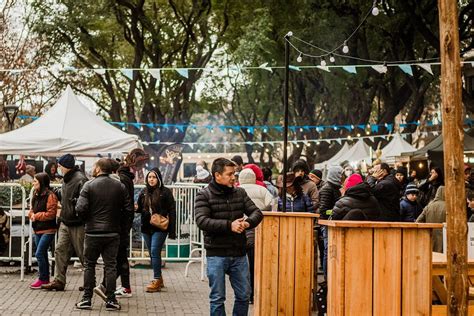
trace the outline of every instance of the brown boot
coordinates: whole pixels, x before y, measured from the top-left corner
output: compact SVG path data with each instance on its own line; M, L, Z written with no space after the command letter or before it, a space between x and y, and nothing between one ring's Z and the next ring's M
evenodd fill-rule
M162 282L162 278L158 278L160 279L155 279L151 281L149 285L146 288L146 292L150 293L155 292L159 292L163 286Z
M41 289L49 291L55 290L56 291L64 291L65 287L65 284L55 279L52 283L42 285L41 288Z

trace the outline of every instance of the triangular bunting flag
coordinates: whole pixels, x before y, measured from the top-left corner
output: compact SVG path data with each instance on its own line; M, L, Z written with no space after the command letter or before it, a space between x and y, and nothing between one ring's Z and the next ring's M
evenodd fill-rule
M289 64L289 69L292 70L297 71L301 71L301 70L298 66L290 65Z
M374 142L374 137L372 136L370 136L369 139L371 142Z
M385 73L387 72L388 68L384 65L374 65L370 67L374 68L373 69L380 73L386 74Z
M177 68L176 70L178 74L179 74L183 77L187 79L188 79L189 75L188 70L187 68Z
M150 73L150 75L156 79L158 83L161 81L161 73L160 69L148 69L148 73Z
M124 76L131 80L133 80L133 69L122 69L120 70Z
M317 68L318 68L325 71L330 72L330 70L328 66L317 66Z
M340 138L336 139L335 139L337 143L342 144L342 142Z
M413 71L411 65L405 64L401 64L403 65L398 65L399 68L405 73L411 76L413 76Z
M433 131L433 135L436 136L440 135L439 134L439 132L437 131Z
M417 66L418 66L426 71L432 75L433 75L432 69L431 68L431 64L427 64L429 63L425 64L417 64Z
M74 71L74 72L78 70L74 67L72 66L65 66L64 69L66 71Z
M102 68L94 68L93 71L98 74L100 75L104 75L106 72L106 70Z
M266 70L270 72L271 72L273 71L271 67L267 67L268 63L268 62L265 63L260 65L259 68Z
M191 149L194 149L194 144L192 143L187 143L187 145L189 145Z
M343 66L342 68L347 72L355 74L357 74L357 71L355 66Z

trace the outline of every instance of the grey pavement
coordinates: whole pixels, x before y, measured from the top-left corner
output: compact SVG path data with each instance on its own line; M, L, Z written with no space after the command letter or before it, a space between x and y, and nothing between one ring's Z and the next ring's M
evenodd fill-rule
M131 281L133 297L118 300L122 306L121 312L110 312L105 310L105 305L99 297L93 296L93 310L89 311L78 310L73 307L81 298L83 293L78 290L83 281L83 273L81 269L75 268L71 265L68 269L66 290L62 292L49 292L41 290L29 290L29 284L33 282L36 277L36 273L26 275L23 282L19 280L19 273L12 273L12 267L0 267L0 315L108 315L112 313L127 315L209 315L209 305L208 298L209 290L207 281L200 281L200 267L198 263L193 263L190 268L188 277L184 277L185 263L167 263L163 271L165 287L162 292L154 293L147 293L143 290L152 277L152 269L135 267L131 269ZM233 292L227 280L227 295L226 306L227 314L231 314L233 299ZM97 280L102 281L102 265L97 270Z

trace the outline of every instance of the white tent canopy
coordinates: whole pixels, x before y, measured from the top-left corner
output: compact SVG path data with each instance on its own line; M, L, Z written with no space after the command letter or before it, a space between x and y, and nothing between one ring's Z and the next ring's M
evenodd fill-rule
M35 156L58 156L68 153L79 156L91 156L104 155L121 152L127 152L138 147L142 147L137 136L128 134L114 127L87 109L68 86L56 104L43 115L32 123L16 130L0 135L0 154L21 154Z
M418 150L402 138L400 134L396 133L392 139L382 150L381 160L390 160L400 156L405 152L412 152Z
M369 146L365 143L363 139L360 139L357 143L352 146L347 152L339 157L337 163L340 163L344 161L354 162L358 162L363 160L366 162L370 163L371 161L371 151Z
M328 166L336 165L343 160L338 159L347 153L350 149L351 147L346 141L343 146L334 156L327 160L323 162L319 163L314 166L317 168L324 168Z

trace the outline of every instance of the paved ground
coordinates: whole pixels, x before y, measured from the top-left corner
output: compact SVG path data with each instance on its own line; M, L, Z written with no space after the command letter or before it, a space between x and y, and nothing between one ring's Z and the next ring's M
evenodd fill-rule
M120 314L132 315L136 316L143 315L209 315L208 292L208 286L207 281L200 281L200 266L196 263L191 265L189 276L184 277L185 263L168 263L163 271L165 286L164 292L158 293L144 293L144 287L150 281L152 274L151 269L132 268L131 272L132 276L131 280L134 297L120 300L122 307ZM74 308L75 303L79 301L82 295L78 289L82 282L83 274L81 270L70 266L68 270L68 283L65 292L48 292L40 290L31 290L28 286L35 279L36 274L25 275L25 282L19 281L19 273L12 273L12 268L0 267L0 315L106 315L112 313L105 310L104 302L100 298L93 296L93 311L81 311ZM233 291L228 283L227 290L227 314L231 315L231 307L233 299ZM98 281L102 279L102 271L99 271Z

